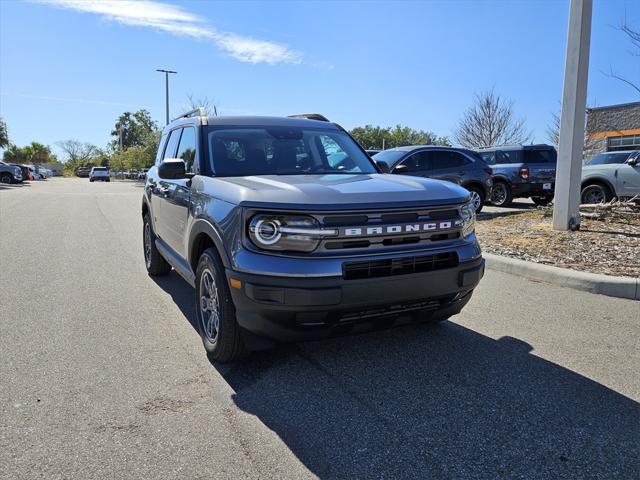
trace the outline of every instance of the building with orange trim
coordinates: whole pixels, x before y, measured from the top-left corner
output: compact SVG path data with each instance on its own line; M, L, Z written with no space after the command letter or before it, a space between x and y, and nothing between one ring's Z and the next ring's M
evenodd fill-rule
M605 151L614 151L640 149L640 102L621 104L587 109L587 130L588 143L593 147L589 149L592 155Z

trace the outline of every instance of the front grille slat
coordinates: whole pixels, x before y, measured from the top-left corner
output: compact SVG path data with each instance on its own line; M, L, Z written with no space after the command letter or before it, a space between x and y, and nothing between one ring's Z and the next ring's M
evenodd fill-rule
M445 253L388 259L353 262L345 262L343 265L343 278L347 280L358 279L376 278L390 276L441 270L458 266L458 255L454 252Z

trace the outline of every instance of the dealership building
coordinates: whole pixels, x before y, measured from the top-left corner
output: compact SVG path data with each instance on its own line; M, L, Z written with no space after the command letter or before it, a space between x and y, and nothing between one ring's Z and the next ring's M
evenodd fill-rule
M640 102L628 103L587 109L587 132L588 142L593 147L589 149L593 154L606 151L614 151L636 149L640 149Z

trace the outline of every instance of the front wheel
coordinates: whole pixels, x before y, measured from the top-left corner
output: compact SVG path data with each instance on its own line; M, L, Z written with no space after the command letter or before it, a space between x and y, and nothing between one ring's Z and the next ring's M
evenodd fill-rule
M605 203L611 201L612 196L608 189L602 185L598 184L592 184L594 185L589 185L584 188L581 193L581 204L596 204Z
M2 173L4 174L0 175L0 183L9 184L11 184L13 180L13 176L7 173Z
M491 194L491 203L496 206L503 207L507 207L511 205L513 199L509 185L503 181L498 181L494 183L493 188Z
M467 187L470 193L470 199L476 213L480 213L483 207L485 200L485 196L484 191L480 188L473 186Z
M210 359L223 363L236 361L246 355L247 350L242 339L235 315L235 308L231 296L224 269L215 249L209 248L203 252L199 260L196 271L196 290L195 295L198 326L204 347Z

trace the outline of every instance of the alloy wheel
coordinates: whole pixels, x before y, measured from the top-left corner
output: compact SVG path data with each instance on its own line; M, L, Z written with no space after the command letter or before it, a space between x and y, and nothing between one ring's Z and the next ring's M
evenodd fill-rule
M220 324L220 308L217 289L213 273L207 268L202 273L200 279L199 291L200 297L200 317L202 324L202 329L204 334L209 341L215 342L217 338Z
M481 207L482 203L482 199L479 193L471 189L470 194L470 199L474 208L474 211L476 211Z
M148 268L151 263L151 250L152 244L151 227L149 222L146 222L144 228L144 249L145 261Z
M499 205L505 202L507 194L506 190L506 186L502 183L498 183L494 185L491 196L491 202Z

